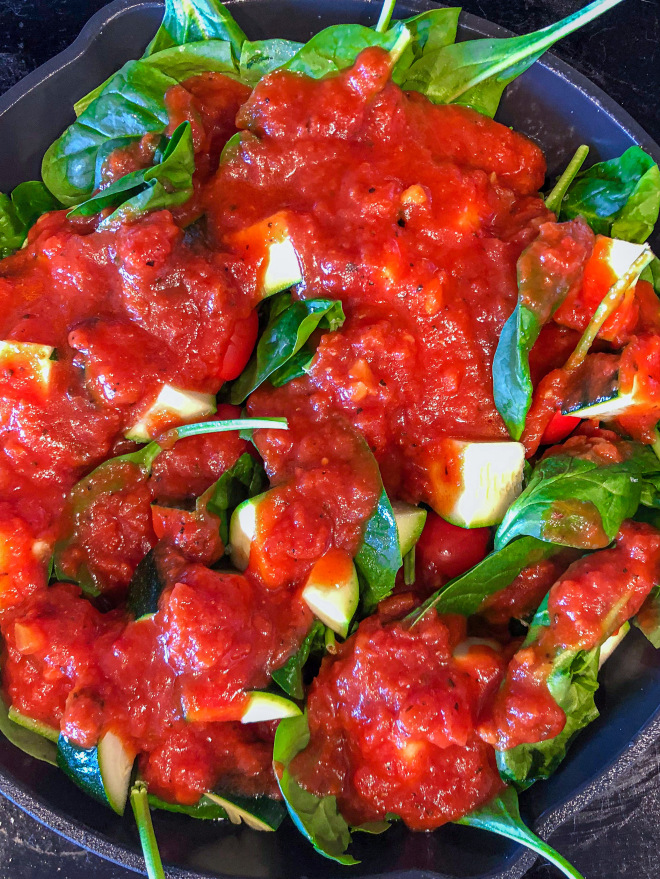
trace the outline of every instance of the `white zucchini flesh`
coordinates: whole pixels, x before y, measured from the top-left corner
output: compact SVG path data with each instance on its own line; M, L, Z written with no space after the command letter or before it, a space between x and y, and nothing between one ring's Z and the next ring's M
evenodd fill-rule
M395 501L391 503L397 527L401 553L403 557L408 554L419 540L426 520L427 512L422 508L400 501Z
M314 564L302 592L302 598L314 615L334 632L345 638L359 602L359 583L355 566L350 556L341 550L332 549Z
M44 391L49 388L54 360L52 359L55 350L52 346L8 340L0 341L0 368L11 367L14 371L19 370L22 374L21 378L27 378Z
M177 388L166 383L161 389L156 399L137 421L125 433L126 438L138 442L147 442L162 432L163 421L168 418L181 424L189 423L206 418L216 412L216 401L214 395Z
M230 520L229 535L229 552L232 563L237 570L244 571L248 566L250 555L251 546L257 535L257 518L259 505L268 493L268 491L240 503L233 512Z
M268 252L262 284L262 294L265 298L302 282L303 278L301 268L295 248L291 239L288 236L281 240L275 240L268 245Z
M302 713L299 707L289 699L278 694L260 691L253 691L248 694L248 702L241 717L242 724L277 720L301 715Z
M500 522L508 508L522 491L522 486L525 452L524 446L517 442L486 442L458 440L446 440L441 445L438 456L429 467L433 495L430 503L438 514L453 524L467 528L491 526Z
M616 633L606 640L601 647L599 658L599 670L603 665L610 657L628 633L630 629L630 624L626 621Z
M98 763L105 794L112 809L119 814L123 814L127 799L134 759L134 755L128 752L120 737L111 731L105 733L98 743Z

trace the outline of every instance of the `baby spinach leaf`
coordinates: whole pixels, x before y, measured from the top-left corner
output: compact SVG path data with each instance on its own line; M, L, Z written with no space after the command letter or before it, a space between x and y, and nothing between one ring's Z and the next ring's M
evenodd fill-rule
M240 404L267 379L273 376L277 382L279 373L300 350L317 328L332 332L342 325L345 318L341 302L327 299L291 300L291 294L286 293L273 299L271 303L268 323L257 345L256 351L245 370L232 387L230 397L231 403Z
M404 88L422 92L435 103L461 103L491 117L495 114L504 89L510 82L525 71L554 43L591 21L622 0L596 0L591 4L562 20L539 31L523 36L494 39L481 39L454 44L426 54L412 66L403 84Z
M148 802L151 809L166 811L188 815L190 817L203 820L227 820L227 814L225 810L218 804L208 799L203 795L198 802L192 805L182 805L165 801L153 794L148 794Z
M379 602L391 594L395 584L397 572L403 564L397 526L392 507L386 492L383 487L376 508L366 523L361 544L355 559L355 563L360 575L361 585L361 608L364 615L371 613Z
M560 219L572 219L580 214L596 233L607 235L642 244L653 230L660 208L660 172L654 160L638 146L632 146L618 158L601 162L578 174L566 193L561 205Z
M230 44L233 56L237 63L240 56L242 45L246 38L244 33L227 8L216 0L165 0L165 10L162 24L144 54L144 58L169 48L195 42L214 40L226 41Z
M526 743L496 753L498 768L503 779L521 789L525 789L537 781L551 777L565 757L568 749L577 734L600 715L593 699L598 688L599 647L589 651L561 649L552 660L552 666L547 681L549 691L566 716L566 722L562 732L553 738L535 743ZM533 620L523 648L534 643L548 623L547 595Z
M314 654L322 655L325 651L325 636L326 626L319 620L315 620L297 652L292 655L282 667L272 672L272 679L287 695L299 700L304 699L304 689L302 671L310 656Z
M161 161L149 168L128 173L70 211L67 216L89 216L111 207L116 208L100 225L107 226L119 220L132 220L146 212L180 205L189 199L193 190L192 178L195 169L193 144L190 122L184 122L175 130L162 154Z
M290 764L294 757L308 746L310 735L306 714L280 721L276 732L273 753L274 769L282 795L290 815L297 828L312 844L320 855L345 865L353 865L359 862L345 852L352 840L348 825L338 811L335 796L319 797L303 788L295 779L290 770Z
M433 9L396 23L406 27L411 37L410 42L405 48L393 69L392 78L398 85L404 82L411 65L428 53L434 52L443 47L455 43L460 8L456 7Z
M495 536L495 549L499 550L516 537L526 535L554 543L586 549L602 548L614 539L623 520L634 515L640 503L643 476L658 472L658 462L651 448L635 444L633 453L629 459L619 463L603 466L581 458L558 454L544 459L535 468L529 484L508 510Z
M645 268L641 275L641 279L649 283L653 286L655 292L660 298L660 259L654 257L650 264Z
M591 241L585 236L590 234L583 224L563 227L561 233L563 238L572 237L576 252L581 252L581 257L572 259L569 271L563 260L556 259L557 245L556 227L548 224L520 256L517 266L518 286L518 301L513 312L503 327L493 361L493 388L495 404L513 439L518 440L523 432L533 393L529 364L529 354L544 325L565 299L572 286L579 281L591 250Z
M269 39L256 41L246 41L242 44L239 66L239 73L241 80L251 85L255 84L265 75L285 65L303 48L303 44L294 41L279 39Z
M394 49L405 30L403 25L397 24L385 33L379 33L372 29L358 24L343 24L329 27L314 36L284 65L284 69L303 74L318 79L350 67L355 61L360 52L369 47L377 46L389 52Z
M24 753L36 759L56 766L56 744L43 736L16 723L10 719L7 705L0 695L0 733L12 744Z
M220 536L226 546L229 539L229 521L232 512L241 502L258 494L264 489L267 481L261 461L249 454L244 452L234 464L221 475L214 485L207 504L207 510L220 518Z
M520 843L543 857L570 879L583 879L580 873L549 845L534 834L524 823L520 815L517 792L512 788L508 787L486 804L455 822L456 823L483 829Z
M10 196L0 193L0 259L10 255L22 246L29 230L40 216L47 212L60 209L62 207L41 182L37 181L28 181L18 185L12 192Z
M430 597L417 609L407 617L414 623L433 608L439 613L449 613L470 616L478 612L484 601L489 597L510 585L517 576L526 568L561 551L561 547L532 537L521 537L489 555L468 571L448 583Z
M194 75L209 71L237 75L229 41L211 40L169 48L143 59L128 62L105 83L97 96L77 119L46 152L42 165L43 180L50 191L67 207L79 204L91 195L95 184L98 152L113 140L124 146L141 138L147 133L164 131L168 123L168 113L165 104L165 94L170 87Z
M574 179L575 179L588 155L589 149L587 145L581 145L576 151L570 162L545 200L545 204L548 209L558 214L564 197Z

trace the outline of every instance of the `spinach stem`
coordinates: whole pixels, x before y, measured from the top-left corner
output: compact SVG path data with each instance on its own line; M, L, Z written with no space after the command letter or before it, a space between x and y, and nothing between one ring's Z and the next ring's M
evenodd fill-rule
M382 6L378 21L375 27L375 31L378 33L383 33L388 29L393 12L396 4L396 0L384 0L383 6Z
M589 147L585 145L580 145L566 168L545 200L545 204L548 209L558 214L564 197L570 185L581 168L588 155Z
M147 788L143 781L137 781L131 790L130 799L138 830L149 879L166 879L153 827L147 794Z
M622 302L627 291L636 281L641 272L653 260L653 254L647 246L632 264L623 276L616 281L602 299L577 346L565 365L566 371L571 372L578 368L583 362L598 333L606 321Z
M595 0L591 4L567 17L563 21L549 26L533 34L525 35L536 37L531 41L526 43L519 49L510 53L506 52L499 62L485 65L481 73L469 78L452 95L447 97L444 103L452 103L467 91L487 79L491 79L522 62L532 55L540 54L552 45L610 9L619 4L623 0ZM509 38L525 40L525 37Z
M187 424L166 432L162 438L163 441L170 439L176 440L195 435L249 429L288 429L288 424L286 418L241 418L222 421Z

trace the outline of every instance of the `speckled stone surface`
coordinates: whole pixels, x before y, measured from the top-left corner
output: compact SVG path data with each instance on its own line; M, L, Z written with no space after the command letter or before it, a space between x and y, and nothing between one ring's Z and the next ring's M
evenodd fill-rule
M614 787L584 805L580 812L555 828L548 840L574 863L589 879L657 879L660 872L660 736L649 735L636 749L633 759ZM627 0L602 19L562 43L554 51L601 87L637 120L656 141L660 142L660 0ZM93 13L104 5L103 0L0 0L0 93L70 43ZM0 798L0 879L126 879L137 874L111 864L72 845L32 819L8 801ZM576 9L579 0L466 0L464 9L520 33L542 27ZM524 879L557 879L557 872L538 863Z

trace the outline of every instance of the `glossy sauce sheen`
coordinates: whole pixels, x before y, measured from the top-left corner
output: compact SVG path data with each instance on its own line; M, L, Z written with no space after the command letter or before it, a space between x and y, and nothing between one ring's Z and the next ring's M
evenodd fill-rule
M178 85L167 94L171 133L183 120L191 122L197 167L192 200L171 214L164 210L124 226L97 229L98 219L69 221L63 212L42 217L31 232L25 249L0 264L0 338L55 346L58 356L46 394L17 379L10 364L0 374L0 625L5 644L3 686L17 710L59 729L80 746L91 747L111 728L135 754L151 791L170 801L193 803L210 788L277 795L271 764L273 725L238 723L248 690L268 686L270 675L297 650L313 619L299 595L312 565L332 550L355 557L384 484L391 498L431 502L441 488L432 474L448 469L441 455L446 438L493 440L508 438L493 401L491 364L501 329L517 301L516 261L542 229L565 276L588 254L591 233L573 223L579 253L561 251L567 239L538 194L545 172L544 157L531 141L465 107L435 105L390 83L388 54L370 48L351 69L320 82L281 71L265 78L254 91L214 73ZM483 558L490 536L483 530L449 553L452 527L428 517L415 593L403 586L325 662L309 693L311 744L294 765L302 783L319 794L334 793L347 820L357 823L395 813L415 829L429 829L467 813L502 788L494 758L508 720L507 663L518 643L470 643L464 619L429 615L413 628L396 620L428 593ZM250 448L234 433L184 439L155 459L150 475L135 464L114 461L87 478L83 495L70 489L103 461L136 448L122 437L166 384L213 395L242 372L256 339L264 250L248 246L276 214L292 239L306 278L295 297L341 299L347 319L339 331L314 336L318 346L308 374L276 390L265 384L248 399L248 413L288 417L289 430L254 432L272 488L259 509L256 537L245 573L212 567L223 554L215 517L198 514L194 501ZM526 615L569 562L530 567L484 615L502 629L507 615ZM576 605L595 631L604 625L602 603L580 588L582 568L575 568L575 599L561 578L552 595L561 621L551 637L577 644ZM153 616L134 621L124 599L136 566L150 549L157 557L163 590ZM654 559L657 532L626 527L616 548L599 554L596 569L612 605L625 584L618 561L630 543ZM536 382L572 350L576 329L553 327L555 342L532 356ZM156 144L148 137L136 147L114 153L105 169L106 182L151 162ZM237 127L243 131L239 149L216 169L221 148ZM55 546L59 579L75 579L89 591L64 581L47 587L47 565ZM547 731L514 720L511 735L544 736ZM632 606L649 584L645 564L636 562L640 578ZM547 697L541 687L523 697L544 709ZM239 409L220 405L216 418L237 417Z

